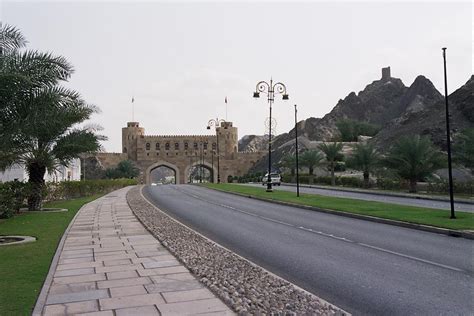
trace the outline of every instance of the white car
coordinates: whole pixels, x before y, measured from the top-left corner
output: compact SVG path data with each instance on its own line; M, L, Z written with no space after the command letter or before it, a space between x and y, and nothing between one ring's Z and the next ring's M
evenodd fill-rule
M280 174L276 173L271 173L270 176L272 185L276 185L280 186L281 184L281 178ZM267 185L268 179L268 172L266 175L262 177L262 185Z

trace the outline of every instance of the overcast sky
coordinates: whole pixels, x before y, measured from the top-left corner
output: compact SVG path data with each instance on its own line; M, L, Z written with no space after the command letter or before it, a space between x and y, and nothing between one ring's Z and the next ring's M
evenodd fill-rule
M102 113L93 117L92 122L102 125L109 140L103 144L107 151L121 152L121 128L132 119L131 97L135 96L135 118L146 130L146 134L205 134L209 118L226 118L224 98L228 97L228 117L239 129L239 136L264 133L264 122L269 113L266 98L252 99L257 81L273 79L285 83L291 100L284 101L277 97L274 106L274 115L277 121L277 133L287 132L293 125L293 104L298 103L300 118L321 117L332 109L338 101L352 91L359 92L369 83L380 78L382 67L391 66L393 77L401 78L408 87L419 74L425 75L444 94L441 47L447 46L449 91L453 91L465 83L472 74L473 10L471 2L299 2L203 2L61 1L0 1L0 20L19 28L29 41L29 48L52 52L65 56L77 69L68 85L81 93L87 101L101 107Z

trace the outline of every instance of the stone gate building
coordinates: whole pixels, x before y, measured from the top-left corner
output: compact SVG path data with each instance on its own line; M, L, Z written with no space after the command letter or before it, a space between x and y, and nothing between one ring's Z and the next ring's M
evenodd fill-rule
M217 152L219 152L220 178L221 182L227 182L229 176L244 176L254 164L266 154L262 152L256 152L248 153L238 152L238 129L230 122L223 122L215 129L216 135L145 135L145 129L139 126L139 122L128 122L126 127L122 128L122 153L100 153L96 156L105 168L115 166L122 160L132 160L140 170L140 178L143 183L150 184L151 180L150 174L155 168L166 167L174 171L177 184L188 183L191 170L195 167L204 167L210 171L213 182L217 182L218 171Z

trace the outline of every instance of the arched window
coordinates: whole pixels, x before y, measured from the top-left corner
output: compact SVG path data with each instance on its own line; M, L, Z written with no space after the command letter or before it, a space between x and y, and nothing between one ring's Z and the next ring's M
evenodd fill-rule
M189 148L188 143L189 142L185 142L184 145L184 149L187 150L188 150L188 146Z
M150 150L150 143L146 143L146 150Z
M217 144L215 143L212 144L212 149L215 150L216 150L217 146Z
M194 142L193 147L194 145L194 150L198 150L198 143L196 142Z
M170 148L170 144L168 141L165 145L165 150L169 150Z
M204 150L207 150L208 144L207 142L204 142L204 148L203 146Z
M177 141L174 145L175 150L179 150L179 144Z
M157 151L160 150L160 143L156 143L155 146L155 148Z
M127 148L125 146L123 149L123 153L127 153Z

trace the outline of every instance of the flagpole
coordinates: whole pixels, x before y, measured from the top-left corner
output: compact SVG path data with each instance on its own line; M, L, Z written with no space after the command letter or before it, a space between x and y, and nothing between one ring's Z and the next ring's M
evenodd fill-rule
M226 122L228 119L227 115L228 113L228 106L227 97L225 97L226 111Z
M132 95L132 101L131 99L132 107L132 122L134 122L134 98Z

